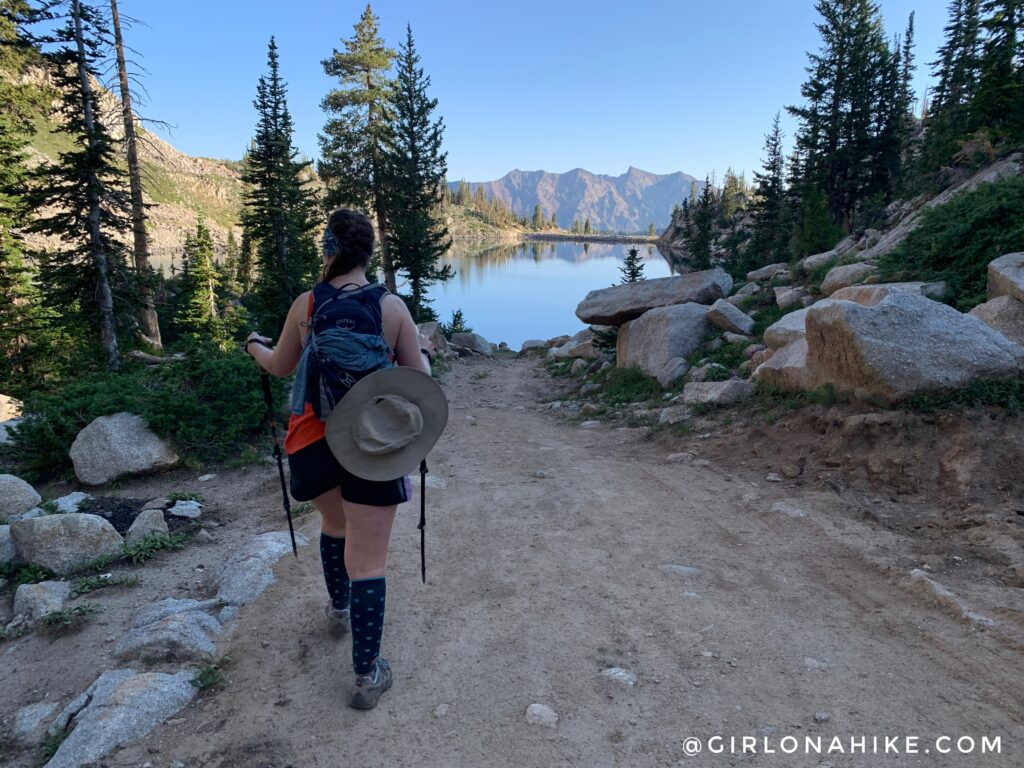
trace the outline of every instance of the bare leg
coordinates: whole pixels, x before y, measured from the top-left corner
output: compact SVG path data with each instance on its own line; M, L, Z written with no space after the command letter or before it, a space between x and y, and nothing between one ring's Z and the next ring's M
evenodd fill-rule
M340 487L337 487L311 500L312 504L322 515L322 532L334 538L346 538L346 522L345 505L340 493Z
M385 577L388 546L397 506L379 507L344 502L343 528L347 533L346 539L345 560L347 570L351 579L369 579Z

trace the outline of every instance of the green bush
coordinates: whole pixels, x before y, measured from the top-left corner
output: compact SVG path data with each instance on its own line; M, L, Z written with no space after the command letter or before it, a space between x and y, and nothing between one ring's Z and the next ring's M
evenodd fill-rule
M638 368L632 367L610 369L603 394L605 401L611 404L626 404L636 402L643 402L660 397L663 391L657 380L647 376Z
M979 185L975 190L958 195L945 205L929 209L922 214L920 225L908 235L901 245L882 258L880 267L886 280L941 280L947 283L946 302L965 312L985 300L988 262L1002 255L1024 250L1024 178L1016 177Z
M242 451L246 445L264 435L266 413L258 369L251 359L237 352L226 356L190 356L188 360L151 367L135 366L120 372L87 375L31 394L25 398L25 418L14 431L15 449L24 465L22 470L35 481L67 472L70 466L68 451L78 432L97 417L127 410L144 418L156 433L170 440L184 459L200 462L222 461ZM276 408L283 413L286 407L286 387L283 381L272 379Z

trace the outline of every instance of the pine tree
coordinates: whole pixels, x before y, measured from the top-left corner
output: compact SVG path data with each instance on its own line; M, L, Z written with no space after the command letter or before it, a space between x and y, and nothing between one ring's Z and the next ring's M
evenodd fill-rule
M391 249L395 265L408 279L411 291L410 308L415 320L423 322L433 318L426 291L431 284L450 279L453 273L449 264L440 269L437 264L451 246L451 240L438 215L447 167L442 145L444 126L441 117L433 117L438 102L427 95L430 79L419 65L420 60L415 48L411 27L407 27L407 38L398 55L396 80L392 100L393 125L385 150L387 217L391 224Z
M329 92L322 102L322 109L330 116L320 136L321 156L318 171L327 189L326 200L329 207L346 206L369 209L376 218L385 283L388 290L397 294L394 260L389 250L391 225L386 216L386 207L384 154L392 119L389 111L392 83L389 77L396 52L386 46L378 34L378 20L369 4L354 27L355 35L343 42L344 51L335 49L331 57L321 62L326 75L337 78L340 87Z
M922 171L934 171L949 163L968 130L970 119L970 108L980 75L980 0L951 0L949 7L949 19L944 29L944 42L939 51L939 57L932 65L937 84L933 92L927 121L922 163Z
M657 229L655 223L651 222L648 228L648 236L653 237L657 236Z
M459 180L458 189L456 199L457 204L463 207L469 207L471 203L471 195L469 186L465 180Z
M637 248L631 246L620 270L622 277L621 284L638 282L644 279L644 265L639 256L639 252Z
M234 234L234 230L229 228L226 243L224 260L218 271L218 280L223 293L227 297L236 298L240 297L242 293L238 278L240 265L240 249Z
M592 229L589 217L587 217L584 222L583 229L583 234L592 234Z
M261 322L276 331L281 327L293 300L316 275L319 261L313 233L319 222L318 202L314 193L303 179L310 163L296 159L298 154L292 143L293 125L286 101L287 86L280 78L276 41L271 37L268 47L268 74L259 78L254 104L258 117L252 148L243 166L242 180L244 184L242 222L244 228L243 251L247 242L251 246L256 275L254 289L257 313ZM244 288L246 280L239 279Z
M685 238L691 263L694 268L699 270L711 268L711 251L714 223L717 217L715 193L709 177L706 178L695 206L687 209L692 211L692 218L687 227Z
M765 138L762 172L754 172L756 186L753 207L754 224L750 242L746 250L746 260L743 265L748 271L766 264L788 261L791 224L786 213L784 179L784 160L782 152L782 134L780 126L780 114L776 113L770 132Z
M996 140L1024 136L1017 121L1019 115L1018 106L1024 96L1021 91L1021 79L1017 70L1024 65L1021 59L1024 52L1021 28L1024 24L1024 0L983 0L981 8L983 15L982 27L985 31L979 64L980 69L976 95L970 106L970 119L969 130L988 129Z
M94 85L110 37L101 10L81 0L69 0L65 25L53 34L54 48L44 54L52 67L53 80L61 98L60 112L64 122L63 130L71 139L74 148L60 154L58 163L38 167L31 202L33 208L50 212L31 223L30 231L59 238L60 245L44 253L41 259L41 280L48 287L44 297L68 333L81 337L83 329L88 329L99 344L107 369L118 370L120 366L118 331L127 323L137 291L127 271L121 236L127 232L130 208L112 139L98 116L98 98Z
M582 232L582 228L580 223L578 219L575 219L572 226L571 233L578 234Z
M540 204L539 203L535 205L531 222L532 228L536 230L544 229L544 219Z
M149 245L146 227L146 215L132 104L132 96L125 57L117 0L110 0L111 17L121 102L125 149L128 168L134 253L134 264L139 285L139 304L138 317L141 333L147 342L159 350L162 346L158 316L154 307L152 284L154 276L149 261Z
M213 241L204 220L198 218L196 232L187 234L182 259L182 269L175 321L181 333L201 341L218 341L220 334L216 297L219 281L214 261Z
M39 386L43 366L48 364L49 329L46 315L41 306L42 298L35 280L35 271L26 258L26 249L21 233L29 222L30 211L25 195L27 176L25 149L32 129L32 119L42 108L44 99L39 90L21 83L21 76L40 61L38 49L28 38L23 27L31 19L31 8L22 0L0 0L0 391L17 394L30 382Z

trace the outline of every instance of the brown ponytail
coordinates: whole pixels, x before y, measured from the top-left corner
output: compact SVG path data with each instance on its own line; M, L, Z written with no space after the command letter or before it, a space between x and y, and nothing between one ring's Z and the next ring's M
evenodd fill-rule
M325 282L360 267L364 269L368 266L372 257L375 236L371 221L364 213L351 209L341 208L332 212L328 218L327 227L333 235L337 245L334 256L324 267L321 274L320 282Z

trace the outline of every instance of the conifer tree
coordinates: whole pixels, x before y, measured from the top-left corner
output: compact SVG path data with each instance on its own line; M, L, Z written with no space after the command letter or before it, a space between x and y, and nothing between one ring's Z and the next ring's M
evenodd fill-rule
M1018 69L1024 66L1024 32L1024 0L983 0L981 8L983 19L981 23L985 32L979 63L979 76L976 95L970 107L970 130L988 129L996 139L1016 138L1024 135L1019 123L1022 81Z
M60 245L41 255L41 280L48 287L44 297L67 332L81 338L83 328L99 343L106 368L118 371L120 364L118 332L131 312L136 289L130 282L121 237L127 231L130 208L112 139L98 116L98 98L93 83L98 80L98 70L110 37L100 8L81 0L70 0L58 10L66 11L65 24L51 36L56 47L44 53L50 64L54 82L61 97L60 114L64 122L62 131L72 138L73 148L60 154L58 163L38 167L31 202L33 208L50 212L32 222L29 230L59 238Z
M42 366L46 361L49 336L47 318L41 306L41 293L35 281L35 271L26 258L26 247L21 233L29 222L29 209L25 194L27 179L25 148L32 129L32 119L43 107L44 96L38 89L21 83L21 76L40 60L38 50L28 38L23 27L31 18L31 8L22 0L0 0L0 392L17 393L32 380L38 386Z
M648 236L653 237L657 236L657 231L655 223L651 222L648 228Z
M695 206L692 206L692 218L685 235L686 242L692 266L698 270L711 268L711 249L713 237L713 228L716 217L715 193L709 177L706 178Z
M788 261L791 224L786 213L784 181L784 162L782 146L783 137L780 126L780 114L776 113L770 132L765 138L762 172L754 172L756 186L753 207L754 224L750 242L746 249L747 258L743 266L751 270L766 264Z
M644 279L644 265L639 256L639 252L637 248L631 246L620 270L622 277L621 282L622 284L638 282Z
M540 204L539 203L535 205L531 222L532 228L536 230L544 229L544 219Z
M321 158L318 169L327 190L326 201L328 207L347 206L370 210L376 219L385 285L390 292L397 293L394 262L390 250L390 223L387 219L386 208L384 152L391 124L390 99L392 84L389 76L397 52L386 46L378 34L378 20L368 3L354 29L354 37L342 41L344 50L334 50L332 56L322 62L325 74L338 79L339 87L329 92L322 102L322 109L330 116L320 136Z
M580 223L578 219L575 219L571 228L572 233L578 234L582 232L582 228Z
M391 224L391 249L395 265L408 279L411 291L410 310L418 323L433 319L427 291L430 284L450 279L453 273L449 264L440 269L437 265L452 244L447 230L438 216L447 169L446 154L442 151L443 121L434 115L438 100L428 97L430 79L419 65L420 59L416 51L411 27L407 27L407 38L398 55L396 80L392 98L393 125L385 149L387 216Z
M589 217L586 217L584 222L583 229L583 234L592 234L592 229Z
M215 341L219 339L219 318L217 307L216 294L220 283L214 263L214 251L211 235L203 219L198 218L195 232L187 234L182 257L182 271L175 319L180 332L197 340Z
M244 183L242 222L244 229L242 258L248 258L243 249L246 244L250 246L256 274L254 288L258 318L275 332L280 328L294 299L315 276L319 265L318 251L314 239L320 217L315 194L303 180L310 163L297 159L298 154L292 143L293 125L286 101L287 86L280 78L277 47L273 36L268 44L268 74L259 78L254 104L258 118L252 147L243 166L242 179ZM239 279L244 287L247 280Z

